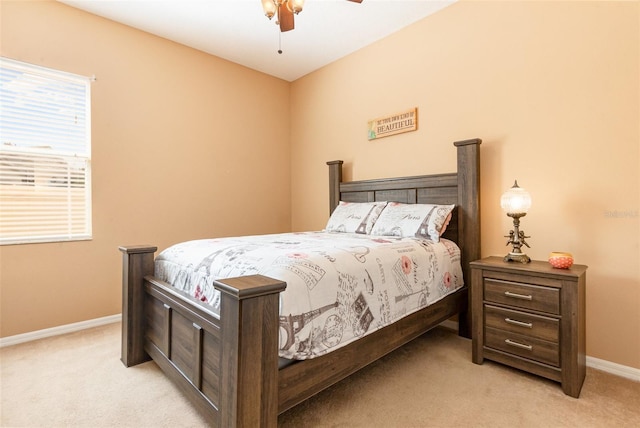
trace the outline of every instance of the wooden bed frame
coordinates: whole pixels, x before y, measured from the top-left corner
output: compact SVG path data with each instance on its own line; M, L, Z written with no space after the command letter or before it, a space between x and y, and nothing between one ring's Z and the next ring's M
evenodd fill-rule
M123 254L123 283L122 362L128 367L153 359L167 375L203 414L212 426L229 427L276 427L278 415L406 343L453 316L458 315L460 334L469 337L471 324L469 287L465 287L430 306L362 338L356 342L318 358L296 362L278 370L279 294L287 286L283 282L258 275L220 280L215 284L222 294L219 318L201 302L153 277L155 246L126 246L120 248ZM455 214L444 236L457 242L462 252L463 273L467 284L471 279L469 263L480 256L479 138L453 143L457 148L457 173L347 182L342 182L342 161L329 162L330 210L334 209L341 200L353 202L383 200L410 203L456 203Z

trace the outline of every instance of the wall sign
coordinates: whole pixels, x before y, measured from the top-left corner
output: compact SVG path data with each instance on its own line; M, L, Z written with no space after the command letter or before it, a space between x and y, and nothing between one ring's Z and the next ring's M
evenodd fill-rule
M417 108L413 108L413 109L389 116L376 119L368 122L368 139L371 140L397 134L417 130L417 123L418 119L417 112Z

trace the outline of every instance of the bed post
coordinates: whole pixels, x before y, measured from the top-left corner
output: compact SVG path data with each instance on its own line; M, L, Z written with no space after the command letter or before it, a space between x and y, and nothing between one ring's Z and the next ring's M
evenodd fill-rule
M454 142L457 149L458 210L458 231L462 256L462 265L463 273L468 292L468 303L471 302L471 291L470 283L471 279L470 262L480 258L481 243L480 238L480 156L479 147L482 139L472 139ZM467 310L459 315L459 336L470 337L472 324L471 311Z
M252 427L276 427L278 412L278 356L279 334L279 293L287 287L285 282L259 275L248 276L214 281L215 287L221 291L221 302L220 319L222 326L220 397L220 426L229 428Z
M151 359L144 349L144 325L145 321L144 302L145 295L144 288L144 276L153 274L154 268L154 254L158 247L146 246L123 246L118 248L123 254L122 299L122 330L121 361L128 367L136 365Z
M343 160L336 160L334 161L328 161L326 165L329 165L329 189L330 193L329 197L330 207L330 215L338 205L340 201L340 184L342 181L342 170Z

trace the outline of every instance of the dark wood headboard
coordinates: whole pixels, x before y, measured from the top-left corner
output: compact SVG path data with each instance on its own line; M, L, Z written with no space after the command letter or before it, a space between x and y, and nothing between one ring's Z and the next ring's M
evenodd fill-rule
M389 201L409 203L456 204L456 209L444 237L457 243L461 249L463 272L466 284L470 284L470 262L480 258L480 139L471 139L452 143L457 147L457 171L452 173L342 182L342 160L326 162L329 166L330 194L330 212L333 212L339 201L356 202Z

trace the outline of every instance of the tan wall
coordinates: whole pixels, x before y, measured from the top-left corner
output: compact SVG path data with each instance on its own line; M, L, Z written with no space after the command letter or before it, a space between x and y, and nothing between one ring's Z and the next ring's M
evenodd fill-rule
M93 85L93 241L1 247L1 337L121 312L119 244L151 243L162 248L178 240L214 236L322 228L328 216L326 160L345 159L348 179L451 171L455 165L454 139L482 137L482 209L483 255L503 255L507 250L503 236L512 226L499 207L499 197L516 179L532 193L534 206L521 225L531 237L529 255L542 260L553 250L572 251L578 263L589 265L587 292L587 354L640 369L640 223L639 206L640 86L640 14L637 2L460 2L400 32L291 84L56 3L1 1L1 55L99 78ZM418 106L420 123L418 131L371 142L366 140L367 120ZM270 126L292 110L291 128ZM165 214L152 219L147 212L161 208Z
M1 56L98 78L92 85L93 213L93 241L0 247L1 267L1 336L7 336L114 314L121 313L119 244L152 244L163 248L174 242L201 237L289 231L290 227L290 155L288 125L273 127L289 116L289 83L52 1L1 1Z
M589 265L587 280L587 355L640 369L640 219L639 208L640 180L639 58L640 15L638 2L469 2L463 1L293 83L292 88L292 230L322 229L328 217L326 160L345 159L348 180L449 171L455 168L454 140L482 137L482 256L506 254L504 237L513 225L499 207L499 196L516 180L532 194L533 206L521 226L530 235L531 257L545 260L550 251L571 251L578 263ZM419 108L419 131L367 142L367 120L412 108Z

